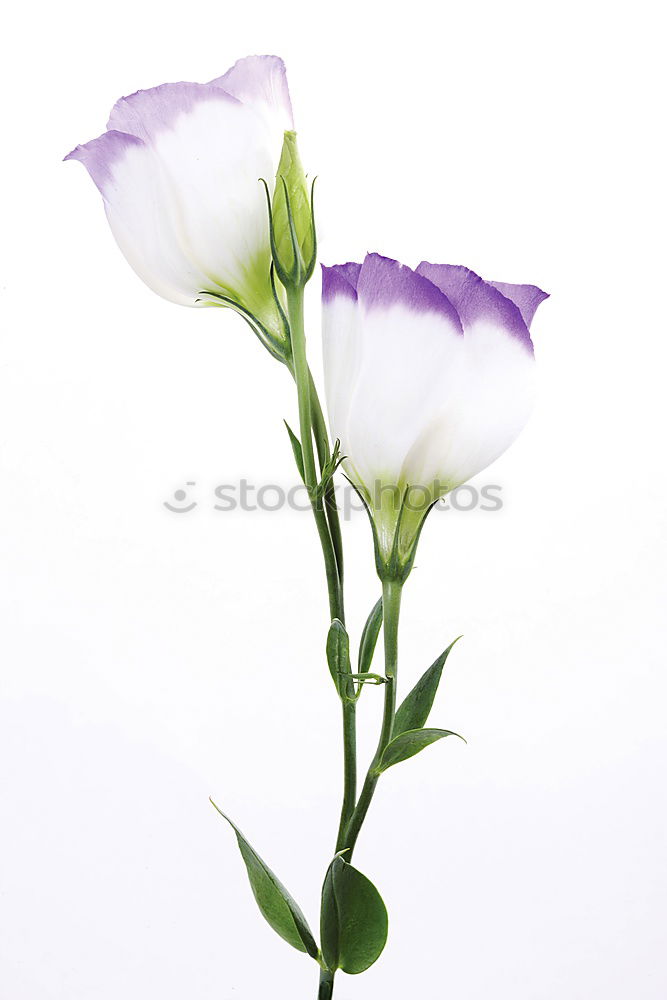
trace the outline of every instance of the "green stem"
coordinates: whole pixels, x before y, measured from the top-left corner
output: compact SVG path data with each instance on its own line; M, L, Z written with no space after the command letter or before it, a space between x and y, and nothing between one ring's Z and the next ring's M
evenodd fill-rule
M288 292L288 305L293 357L293 372L297 387L299 410L300 434L305 476L325 560L331 617L344 621L344 609L342 575L342 544L339 519L332 486L325 497L326 513L312 495L317 482L312 436L314 432L320 466L326 462L330 453L326 424L313 379L307 364L303 310L303 290ZM356 801L357 783L356 732L356 704L343 699L344 792L337 842L341 840L345 828L352 814Z
M385 673L386 681L384 687L385 695L382 727L377 749L368 771L359 799L346 830L343 833L343 846L338 849L348 848L347 861L352 855L361 829L376 789L380 774L378 768L385 749L391 740L396 709L396 685L398 662L398 630L402 585L396 581L384 580L383 587Z
M334 973L327 970L322 970L320 974L318 997L318 1000L330 1000L333 994L334 978Z
M329 597L330 612L332 619L342 614L342 591L336 555L324 508L314 495L318 481L313 446L311 399L311 377L307 362L303 311L304 301L303 289L287 291L288 311L292 343L293 367L297 390L301 446L303 458L305 484L309 494L324 557Z
M309 378L311 398L312 423L320 467L322 468L330 456L331 451L326 423L314 380L312 375L309 371Z
M336 844L336 853L344 849L346 845L346 830L355 809L357 789L356 703L343 700L343 735L344 757L344 792Z
M316 442L320 469L329 458L330 450L326 424L313 379L307 361L304 321L304 289L287 290L287 302L292 344L293 372L297 387L300 433L305 479L321 543L325 564L331 617L344 621L342 540L338 513L332 484L327 488L323 507L314 495L318 481L313 448L313 435ZM338 838L339 845L355 807L357 779L356 742L356 704L344 697L343 704L344 779L344 790ZM328 970L321 970L317 1000L332 1000L335 974Z
M344 789L340 820L335 851L342 850L345 829L350 819L356 803L357 785L356 710L356 702L343 699L342 706L344 765ZM343 562L342 539L339 517L332 483L325 494L326 513L337 562L340 590L340 601L338 617L344 624L343 583ZM315 385L311 375L311 396L313 429L321 467L329 457L330 451L326 424ZM354 695L354 685L352 682L347 693L351 699Z

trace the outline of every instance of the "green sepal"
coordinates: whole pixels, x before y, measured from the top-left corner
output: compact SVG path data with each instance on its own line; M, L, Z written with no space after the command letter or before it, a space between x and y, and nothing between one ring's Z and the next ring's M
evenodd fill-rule
M388 932L388 919L386 907L378 891L369 879L338 855L332 862L325 877L322 892L321 925L322 956L329 970L334 972L338 969L353 975L364 972L378 959L384 948Z
M381 597L374 606L369 615L364 627L360 641L358 661L358 671L360 675L366 673L370 670L383 618L383 605Z
M210 305L231 308L241 316L272 356L277 360L289 366L291 355L291 345L289 339L289 327L285 325L284 311L280 308L280 319L283 326L283 340L277 337L249 310L234 298L229 295L208 290L203 290L198 293L195 303L203 302Z
M326 648L327 663L336 688L341 698L354 700L354 686L351 680L351 666L349 650L349 636L342 622L336 618L331 623L327 637Z
M406 485L395 528L391 552L388 558L383 558L381 553L378 562L378 550L376 546L376 567L381 580L402 583L406 581L413 568L418 544L427 516L437 503L439 498L434 499L423 511L418 526L406 545L403 543L402 531L406 508L407 499L410 494L410 485Z
M331 456L327 459L322 469L320 482L317 485L314 492L315 499L321 501L324 497L330 485L335 472L344 460L345 456L340 456L340 440L337 438Z
M462 636L458 636L434 662L423 675L402 703L396 713L393 729L394 737L404 732L422 728L426 723L434 701L445 663L452 648Z
M238 828L219 808L211 798L211 803L220 815L227 821L234 831L247 871L253 893L261 913L278 935L299 951L306 953L317 961L319 960L319 950L311 931L301 910L282 884L255 851Z
M302 480L305 484L305 476L302 447L299 439L294 433L288 423L284 419L284 423L288 433L296 465Z
M392 766L417 754L431 744L445 737L453 735L463 739L459 734L448 730L440 729L426 729L422 728L404 732L392 740L385 749L377 769L377 773L382 773Z

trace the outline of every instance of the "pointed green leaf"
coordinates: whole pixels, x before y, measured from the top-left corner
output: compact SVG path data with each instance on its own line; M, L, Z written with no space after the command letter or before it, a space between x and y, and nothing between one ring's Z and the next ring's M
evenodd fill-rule
M328 665L337 690L341 695L346 694L354 697L353 683L347 678L351 671L349 648L349 637L344 625L339 619L333 619L327 636L326 651Z
M425 725L432 707L446 660L451 650L460 637L459 635L434 662L424 674L400 706L396 714L393 731L394 737L406 731L419 729Z
M369 672L383 618L383 611L382 598L380 598L372 609L364 627L360 642L358 664L358 672L361 674Z
M251 887L260 911L270 925L282 938L299 951L306 953L317 960L318 956L318 948L302 911L278 879L254 850L234 823L211 801L214 807L230 825L235 833L241 854L245 863Z
M377 771L382 772L394 765L415 755L431 744L447 736L454 735L462 739L457 733L442 729L416 729L402 733L391 741L386 748Z
M302 480L305 482L305 478L303 456L301 443L290 427L286 420L284 421L290 440L296 464Z
M338 855L330 865L325 878L322 893L321 928L322 954L327 967L332 971L340 969L349 974L358 974L368 969L379 957L385 945L388 931L388 918L385 906L377 888L360 872Z

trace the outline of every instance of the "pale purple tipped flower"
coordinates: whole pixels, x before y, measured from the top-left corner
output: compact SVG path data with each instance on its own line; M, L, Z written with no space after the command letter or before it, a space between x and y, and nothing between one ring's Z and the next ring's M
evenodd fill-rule
M280 156L284 131L294 128L284 63L276 56L252 56L238 61L226 74L207 84L169 83L119 99L112 111L105 134L74 149L65 159L78 159L85 165L103 197L108 220L118 244L135 271L154 291L174 302L195 306L203 293L230 297L265 325L282 335L269 280L270 259L266 199L258 178L263 177L272 186Z
M391 501L391 489L421 491L415 502L416 511L404 515L401 531L406 533L403 547L408 547L429 504L487 467L514 441L529 417L534 395L534 355L529 326L538 304L547 297L537 286L487 282L466 267L421 263L416 271L377 254L368 254L362 264L351 263L323 268L323 340L327 400L333 437L340 439L347 473L369 502L385 557L393 544L399 506Z

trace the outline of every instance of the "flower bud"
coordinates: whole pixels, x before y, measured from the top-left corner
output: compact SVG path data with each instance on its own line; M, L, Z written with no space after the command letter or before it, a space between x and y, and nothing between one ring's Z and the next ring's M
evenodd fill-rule
M309 280L313 272L316 256L316 238L312 206L312 188L308 183L299 155L295 131L286 131L277 173L272 207L273 251L274 261L279 278L286 287L301 286Z

